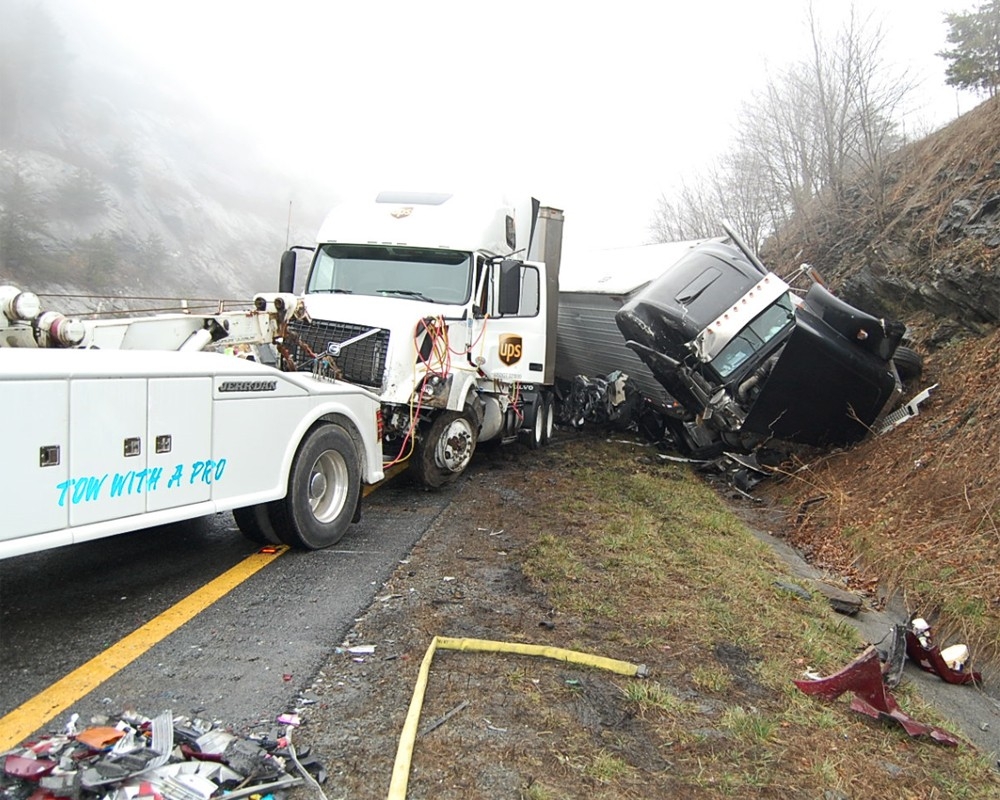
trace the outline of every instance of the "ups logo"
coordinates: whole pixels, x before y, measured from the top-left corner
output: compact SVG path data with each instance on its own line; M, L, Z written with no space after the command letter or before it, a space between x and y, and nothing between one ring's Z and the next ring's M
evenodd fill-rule
M521 336L512 334L505 334L500 337L499 344L499 358L504 364L509 366L514 364L519 361L522 355L523 345Z

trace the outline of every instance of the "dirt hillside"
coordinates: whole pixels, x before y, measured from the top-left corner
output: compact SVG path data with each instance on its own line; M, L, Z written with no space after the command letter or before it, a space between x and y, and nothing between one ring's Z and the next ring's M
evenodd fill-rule
M996 657L1000 647L1000 469L1000 157L1000 98L994 98L933 135L902 150L891 167L892 181L881 208L858 189L848 207L819 206L793 226L765 257L774 271L787 274L803 261L815 265L839 294L862 308L907 322L914 347L924 356L924 373L915 390L936 386L918 415L886 436L872 438L849 451L801 457L788 474L763 490L769 500L789 510L789 537L819 562L847 575L855 587L877 594L902 592L909 608L973 643L982 657Z

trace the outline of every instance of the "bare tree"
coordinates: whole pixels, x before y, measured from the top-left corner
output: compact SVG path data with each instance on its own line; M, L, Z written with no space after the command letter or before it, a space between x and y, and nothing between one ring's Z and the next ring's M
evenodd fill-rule
M782 70L742 108L734 147L693 187L684 183L675 197L661 196L650 228L660 241L715 229L720 218L730 219L746 241L760 245L768 235L774 235L793 214L807 226L813 199L826 192L839 207L846 204L848 186L859 186L878 214L883 212L887 178L886 155L899 144L895 119L913 87L905 75L892 75L881 58L884 36L881 26L859 18L853 7L839 34L828 45L811 4L806 19L811 45L811 57Z
M710 174L699 178L694 185L684 180L677 192L677 198L672 200L665 194L661 194L653 213L649 228L653 242L685 241L718 235L720 215L722 211L718 201L716 188L713 184L713 178Z
M768 183L759 164L746 151L736 150L722 158L717 166L708 170L693 183L683 182L674 201L664 194L659 198L650 226L653 241L660 242L700 239L723 235L722 222L726 221L734 227L744 240L757 251L774 225L773 195L767 191Z

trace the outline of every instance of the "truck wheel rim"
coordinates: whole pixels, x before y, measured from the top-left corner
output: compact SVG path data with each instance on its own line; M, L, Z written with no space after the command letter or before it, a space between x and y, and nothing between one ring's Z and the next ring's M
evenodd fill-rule
M554 428L554 405L550 402L545 404L543 439L547 443L552 435Z
M341 454L334 451L326 451L316 461L310 474L309 487L309 504L313 514L320 523L329 523L339 515L346 501L349 482L349 474L346 462Z
M457 418L449 424L438 441L435 451L435 458L439 467L452 472L460 472L466 467L471 459L474 446L474 436L469 422L464 418Z

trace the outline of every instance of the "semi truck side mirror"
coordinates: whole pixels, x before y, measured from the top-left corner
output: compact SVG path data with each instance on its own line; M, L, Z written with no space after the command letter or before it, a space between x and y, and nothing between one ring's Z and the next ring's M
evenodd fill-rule
M286 250L282 255L280 263L279 276L278 291L284 293L294 293L294 288L296 265L296 254L294 250Z
M520 262L512 260L504 260L500 265L498 297L498 311L500 315L517 315L520 305L521 285L520 274L521 266Z

